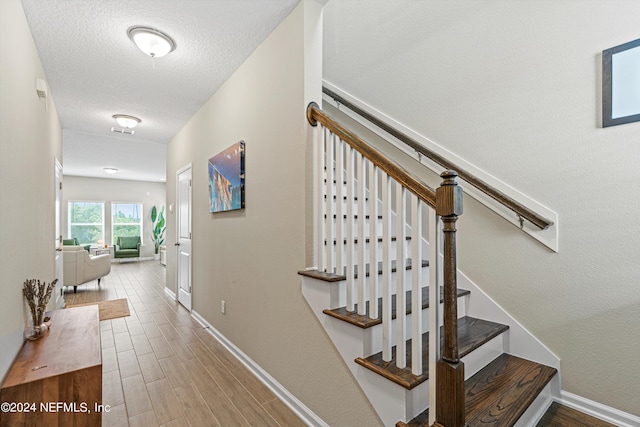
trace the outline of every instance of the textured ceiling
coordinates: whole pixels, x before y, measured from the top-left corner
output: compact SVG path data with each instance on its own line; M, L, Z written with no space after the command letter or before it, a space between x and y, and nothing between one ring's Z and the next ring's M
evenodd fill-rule
M300 0L112 0L92 1L70 0L22 0L23 5L63 127L63 165L65 175L108 177L102 167L115 167L121 170L112 178L157 181L165 179L165 145L291 11ZM176 41L177 49L163 58L152 58L140 52L127 36L127 29L135 25L148 26L162 30ZM135 128L135 135L117 135L109 131L115 124L112 114L129 114L140 118L143 122Z

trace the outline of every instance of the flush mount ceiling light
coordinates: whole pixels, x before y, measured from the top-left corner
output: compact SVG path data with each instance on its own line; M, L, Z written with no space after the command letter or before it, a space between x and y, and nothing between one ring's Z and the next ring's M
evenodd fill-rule
M115 174L118 170L117 168L103 168L104 172L111 175Z
M144 53L152 57L163 57L176 48L176 43L170 36L156 29L140 26L135 26L128 29L127 33L129 37L137 46Z
M122 114L116 114L112 116L120 126L127 129L131 129L138 125L141 121L142 120L138 118L133 116Z

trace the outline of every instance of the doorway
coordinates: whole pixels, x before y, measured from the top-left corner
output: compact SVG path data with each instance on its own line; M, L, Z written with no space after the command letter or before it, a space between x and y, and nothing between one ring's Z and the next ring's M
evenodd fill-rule
M54 167L54 207L55 227L54 250L54 255L55 277L59 280L54 291L55 295L55 309L62 309L65 303L63 292L64 287L63 266L61 214L62 192L62 179L63 173L62 166L56 157Z
M178 300L187 310L191 311L192 301L192 236L191 232L192 188L192 165L188 164L177 172L176 184L177 192L177 238L175 244L177 248L177 270Z

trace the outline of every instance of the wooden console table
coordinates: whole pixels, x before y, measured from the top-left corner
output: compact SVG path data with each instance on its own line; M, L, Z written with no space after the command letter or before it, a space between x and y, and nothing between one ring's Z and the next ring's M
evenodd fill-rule
M92 427L101 425L102 395L102 369L101 346L98 305L64 309L51 312L51 328L44 337L34 341L26 341L9 371L0 391L0 399L3 409L0 413L0 426L8 426L83 426Z

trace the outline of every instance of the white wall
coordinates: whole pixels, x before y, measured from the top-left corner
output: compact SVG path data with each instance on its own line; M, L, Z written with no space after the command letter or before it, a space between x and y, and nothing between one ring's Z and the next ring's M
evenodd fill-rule
M54 258L55 240L54 209L54 158L62 159L61 126L51 94L46 100L39 99L36 93L36 78L47 80L43 69L19 0L1 0L0 5L0 270L2 275L0 282L0 378L4 378L9 367L23 343L23 331L26 320L22 291L22 284L26 279L35 278L49 282L55 278Z
M458 224L459 268L519 320L562 359L562 385L565 390L640 416L638 392L640 341L640 291L640 123L601 129L601 51L638 38L640 2L633 0L592 1L574 0L550 1L510 1L502 0L429 2L393 0L346 0L329 2L325 8L324 78L328 81L500 179L557 212L560 218L560 253L554 254L466 196L465 212Z
M155 248L151 238L153 226L151 219L152 206L156 206L158 210L165 204L166 196L166 184L158 182L132 181L128 180L78 177L65 175L63 182L63 199L62 230L64 238L70 238L68 230L68 201L93 201L105 203L105 242L112 242L111 219L111 202L143 203L143 228L141 257L153 257ZM165 206L165 215L167 209Z
M305 13L315 13L315 20L307 21L320 36L318 3L304 0L198 112L170 143L167 150L167 204L175 203L176 193L175 176L177 170L188 163L193 163L193 309L198 313L331 426L378 426L380 421L336 352L302 296L297 272L305 267L307 220L311 215L311 195L306 192L306 179L312 170L305 109L309 98L320 100L320 55L321 39L309 40L305 24ZM245 140L246 206L244 210L213 214L209 212L207 159L240 140ZM176 292L176 252L168 251L167 286ZM175 214L169 214L168 247L172 249L176 233ZM226 300L226 315L220 312L220 300Z

